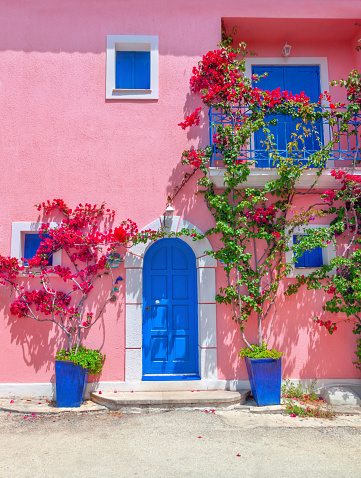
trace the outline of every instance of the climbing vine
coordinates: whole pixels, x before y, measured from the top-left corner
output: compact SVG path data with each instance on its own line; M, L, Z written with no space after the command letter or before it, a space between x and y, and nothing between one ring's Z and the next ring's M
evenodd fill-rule
M251 319L256 319L258 334L257 347L266 347L273 331L273 322L277 312L277 299L280 284L289 274L295 263L304 252L319 247L324 248L335 242L338 236L346 231L340 227L343 206L355 218L348 221L354 235L358 220L357 212L359 191L356 185L361 179L344 172L341 190L327 191L310 207L296 211L294 204L298 195L313 192L334 148L350 130L350 118L358 109L359 99L359 81L350 80L339 84L346 87L350 104L343 112L344 103L333 103L328 92L322 93L317 103L312 103L304 92L296 94L278 89L270 91L261 90L257 85L265 75L254 75L249 80L245 75L246 44L241 44L236 50L232 46L226 34L219 49L207 53L193 70L190 84L191 92L200 96L204 105L220 112L228 121L214 125L213 147L184 151L182 162L203 173L198 181L199 189L214 219L214 225L204 235L191 232L195 240L208 236L216 236L221 244L216 251L206 251L223 265L227 283L219 288L216 300L231 307L233 320L237 322L245 345L252 351L254 346L247 333L246 323ZM247 154L253 134L262 132L262 147L268 154L272 164L277 170L277 178L266 182L263 188L250 187L248 181L258 158L248 159ZM284 115L297 121L296 131L286 145L287 154L278 151L272 129L277 123L277 115ZM215 151L221 154L224 177L223 189L217 191L209 173L209 162ZM316 219L330 214L337 217L328 228L316 228L293 243L289 238L298 234ZM331 140L324 145L315 125L325 119L332 127ZM315 179L307 191L299 192L299 179L308 168L313 168ZM200 123L201 108L197 108L179 125L184 129ZM305 284L315 284L316 274L309 277L300 274L289 294ZM312 153L306 151L306 138L313 134L319 145ZM332 291L325 281L326 275L320 272L320 282L327 292ZM336 311L334 301L326 306L329 312ZM333 205L339 200L344 205L338 209ZM331 270L334 265L324 266L321 271ZM288 263L285 259L287 251L292 258ZM337 178L341 173L336 171L332 174ZM360 253L356 252L352 257L357 257ZM356 311L350 308L350 314Z

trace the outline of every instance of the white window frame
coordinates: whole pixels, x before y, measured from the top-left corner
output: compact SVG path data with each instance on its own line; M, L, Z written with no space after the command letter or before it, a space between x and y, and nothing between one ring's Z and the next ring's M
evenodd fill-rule
M319 228L329 228L329 225L321 224L316 224L312 225L306 225L302 227L297 227L289 236L289 246L292 248L294 244L293 239L293 235L303 235L307 234L307 231L312 230ZM287 277L294 278L300 275L308 276L308 275L321 269L321 267L295 267L294 263L292 269ZM322 257L323 265L327 265L331 263L329 262L336 257L336 252L335 245L332 241L327 247L322 247ZM287 263L292 263L294 255L292 250L286 252L285 257ZM334 275L336 272L334 268L333 270L329 272L329 275Z
M40 228L43 223L35 222L12 222L11 247L11 257L14 257L20 261L24 256L25 234L32 233L39 233ZM52 267L56 266L61 265L61 249L53 254L53 262ZM56 228L60 224L53 222L50 223L50 228Z
M149 100L158 99L159 91L159 57L158 36L118 35L107 35L107 42L106 69L106 99ZM150 89L115 89L116 69L116 51L150 51Z

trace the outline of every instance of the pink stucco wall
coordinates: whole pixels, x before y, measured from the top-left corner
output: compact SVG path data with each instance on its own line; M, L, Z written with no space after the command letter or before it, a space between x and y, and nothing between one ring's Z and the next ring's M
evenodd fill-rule
M293 45L293 56L327 56L330 79L342 77L360 61L353 49L358 33L350 28L361 13L360 3L354 0L297 1L292 5L286 0L271 3L265 0L190 1L170 2L166 0L76 0L59 2L2 0L0 4L0 122L1 186L0 253L10 255L11 222L16 221L34 221L39 219L32 204L61 196L71 207L81 202L99 203L103 201L116 210L118 219L132 217L142 228L164 212L167 197L184 173L179 161L182 151L193 145L205 145L208 140L207 117L193 132L185 133L176 125L201 103L189 94L189 79L192 68L204 53L215 47L220 38L221 18L227 18L227 25L239 25L239 33L260 56L279 56L285 40ZM286 351L284 374L293 377L355 377L360 375L352 365L354 342L350 327L344 326L333 338L311 325L310 319L318 299L308 294L297 298L280 299L280 315L277 319L278 337L273 345ZM10 317L8 291L0 287L0 364L0 382L46 382L54 380L53 353L59 344L57 333L48 326ZM108 34L159 35L159 101L105 101L106 38ZM124 380L124 290L120 291L118 303L108 305L104 320L88 333L87 345L101 348L108 356L101 379L111 381ZM219 379L246 378L244 364L236 357L242 342L227 311L220 306L217 311L218 373ZM211 218L201 198L195 199L193 195L194 178L175 202L176 213L205 231L211 224ZM310 18L314 19L306 40L304 27ZM217 284L223 281L222 271L217 271ZM258 28L246 29L248 22ZM322 19L322 29L317 28Z

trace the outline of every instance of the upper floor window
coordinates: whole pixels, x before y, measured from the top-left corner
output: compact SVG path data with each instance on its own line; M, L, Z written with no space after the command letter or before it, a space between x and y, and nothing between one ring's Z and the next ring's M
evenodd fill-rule
M267 76L262 78L255 84L259 89L271 91L280 88L281 91L287 91L295 95L304 92L310 99L311 103L317 103L321 92L320 81L320 67L317 65L252 65L252 74L261 75L267 73ZM267 121L277 119L277 124L269 126L270 133L273 135L273 141L278 151L287 157L288 153L288 143L294 140L295 136L302 134L302 140L298 141L297 155L301 158L301 162L307 161L307 157L316 151L318 151L323 143L323 126L320 120L315 122L311 125L303 124L303 128L299 129L298 125L303 122L298 118L293 118L289 115L266 116ZM269 151L266 147L266 137L263 132L259 131L255 133L254 142L256 167L266 168L275 166L270 159Z
M158 46L158 36L153 36L108 35L107 40L106 88L106 99L158 99L158 63L159 59Z

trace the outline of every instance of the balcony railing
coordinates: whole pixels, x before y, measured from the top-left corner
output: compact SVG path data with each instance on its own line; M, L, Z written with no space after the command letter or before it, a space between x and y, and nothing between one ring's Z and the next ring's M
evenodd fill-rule
M338 118L335 124L330 125L328 119L322 119L312 123L303 123L301 119L293 119L288 116L271 116L267 119L277 119L277 124L268 126L273 136L274 147L281 157L291 157L300 162L305 162L309 156L317 151L332 138L335 133L340 133L340 122ZM361 115L359 114L353 117L349 124L348 132L341 134L340 139L329 153L327 165L334 167L341 166L337 161L342 161L342 165L346 165L345 160L350 164L354 161L361 160L361 152L359 148L359 134L361 130ZM214 139L217 132L217 125L237 127L243 123L245 118L250 112L244 108L235 108L230 115L211 107L209 111L210 131L210 143L212 150L210 166L222 167L223 153ZM263 132L259 131L251 135L248 146L239 152L238 160L255 160L255 168L271 168L275 167L271 152L266 149L265 142L266 137ZM295 135L303 134L303 141L298 139L298 151L294 147L291 152L286 144L294 140Z

